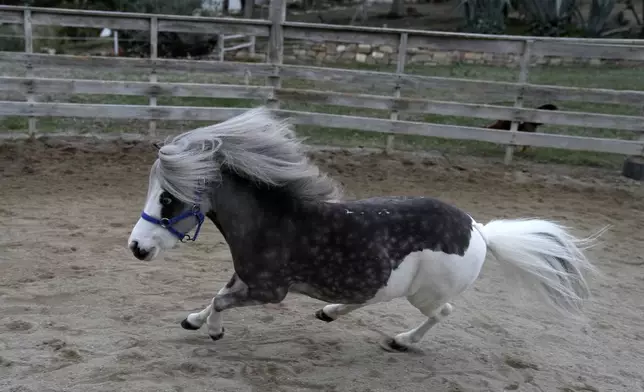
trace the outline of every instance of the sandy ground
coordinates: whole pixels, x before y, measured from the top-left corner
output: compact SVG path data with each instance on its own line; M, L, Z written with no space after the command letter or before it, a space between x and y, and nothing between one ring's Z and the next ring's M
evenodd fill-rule
M164 259L148 263L136 261L126 249L126 240L143 204L154 150L137 146L113 145L108 150L83 152L74 147L43 147L40 143L26 147L0 146L0 391L75 391L429 391L644 391L644 203L644 187L603 170L519 164L509 170L498 164L467 159L447 161L442 159L324 152L315 154L322 167L343 181L352 197L388 194L433 195L454 203L484 222L494 217L540 216L560 220L575 227L578 234L587 234L607 224L614 225L591 254L604 275L591 281L595 297L588 307L588 322L565 321L533 300L520 301L494 260L489 259L477 284L454 302L455 312L426 336L418 353L390 353L379 348L379 339L417 326L424 318L404 300L364 308L328 325L313 317L322 302L291 294L283 304L231 310L225 314L225 339L212 343L204 330L193 332L181 329L179 322L190 312L203 308L232 273L228 249L212 225L206 227L198 242L173 250Z

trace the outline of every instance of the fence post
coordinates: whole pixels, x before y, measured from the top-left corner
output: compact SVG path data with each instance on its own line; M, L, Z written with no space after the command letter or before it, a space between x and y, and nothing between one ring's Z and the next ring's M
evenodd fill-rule
M401 94L400 79L400 75L404 73L405 68L408 38L408 33L401 33L400 35L398 48L396 73L399 77L394 90L394 98L400 98ZM388 154L392 153L394 149L394 142L395 140L393 135L388 135L386 141L385 152ZM390 114L390 120L395 121L399 120L399 112L396 104Z
M279 109L279 101L276 94L276 89L281 88L280 69L283 62L284 41L282 24L284 23L286 14L286 0L271 0L269 14L269 18L272 22L270 32L268 50L268 62L273 65L273 74L268 77L268 83L273 89L267 101L267 106L271 109Z
M31 9L25 9L23 16L24 37L25 45L25 53L29 54L33 54L33 39L32 18ZM34 138L36 133L36 127L37 121L35 117L31 116L28 119L28 132L30 138ZM26 77L30 79L34 78L33 65L29 57L25 65L26 69ZM35 103L35 98L32 89L29 89L27 96L27 103Z
M157 68L158 48L158 20L157 16L152 16L150 19L150 57L153 63L149 78L150 83L155 83L158 81ZM157 129L157 122L154 120L150 120L149 125L149 130L148 132L150 136L155 136ZM149 107L157 107L157 101L156 90L155 88L149 98Z
M522 108L523 104L525 85L527 83L530 64L532 56L532 47L534 43L534 40L525 40L520 63L520 70L518 78L519 90L516 97L515 96L514 108ZM504 161L504 165L509 165L512 161L516 138L519 122L514 119L511 124L510 133L511 131L511 140L510 144L506 146Z
M256 51L256 36L252 36L250 37L249 46L249 54L252 59L256 58L255 57ZM246 0L249 1L251 0Z
M218 55L219 61L222 62L225 60L225 35L220 33L217 37L217 46L219 54Z

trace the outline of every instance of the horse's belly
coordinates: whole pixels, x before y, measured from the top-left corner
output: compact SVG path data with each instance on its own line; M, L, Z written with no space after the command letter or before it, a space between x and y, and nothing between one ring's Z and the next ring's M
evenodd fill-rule
M338 285L328 281L327 284L323 284L319 283L295 283L290 286L289 291L292 292L305 295L325 302L347 304L357 304L364 303L373 298L378 291L379 287L369 287L358 284L352 285L342 284Z

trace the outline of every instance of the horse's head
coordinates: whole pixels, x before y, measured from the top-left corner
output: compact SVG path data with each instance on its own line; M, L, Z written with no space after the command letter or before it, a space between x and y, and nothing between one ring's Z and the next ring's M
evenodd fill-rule
M249 201L230 178L242 178L255 188L268 189L281 188L293 199L324 201L338 199L341 193L334 181L322 174L316 166L310 163L302 145L287 122L276 118L266 108L257 108L220 123L192 130L179 135L159 149L158 158L152 168L147 198L144 209L129 239L129 246L137 259L150 260L158 256L161 251L173 247L180 241L194 240L198 233L206 213L217 214L217 221L225 215L228 221L238 221L240 212L247 214ZM186 234L194 228L195 232L192 238ZM222 230L221 222L213 222ZM249 220L256 219L250 215Z
M128 241L128 247L137 259L149 261L155 258L164 250L171 249L179 242L195 241L205 218L203 209L205 205L198 203L186 203L162 187L155 164L151 171L147 198L143 210L139 219L132 231ZM196 230L192 236L187 233Z

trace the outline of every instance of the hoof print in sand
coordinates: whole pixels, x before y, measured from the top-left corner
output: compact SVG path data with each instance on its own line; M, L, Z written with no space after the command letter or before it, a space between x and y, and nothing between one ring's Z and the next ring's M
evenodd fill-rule
M12 331L27 331L33 328L33 324L29 322L21 320L16 320L9 322L6 324L6 328Z
M539 366L536 364L527 361L518 357L506 356L504 362L509 366L516 369L528 369L539 370Z
M59 339L53 338L55 339L52 339L46 340L42 342L41 346L45 346L50 348L56 351L60 350L66 347L67 343Z
M59 351L61 357L64 359L72 361L81 361L82 357L80 353L74 349L68 348L64 348Z

